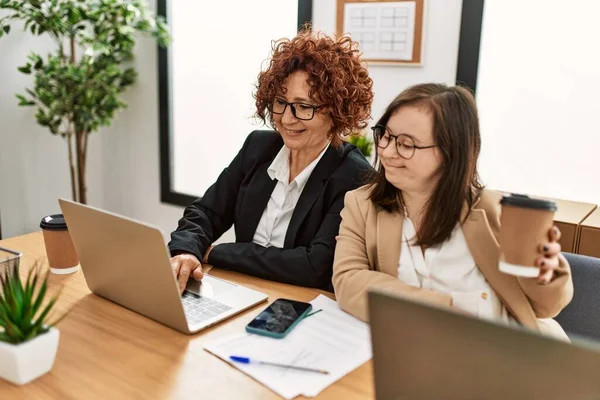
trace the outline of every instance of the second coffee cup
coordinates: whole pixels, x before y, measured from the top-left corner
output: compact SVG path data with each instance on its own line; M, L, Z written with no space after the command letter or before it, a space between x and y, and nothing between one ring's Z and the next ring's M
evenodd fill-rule
M539 277L540 270L535 261L539 255L539 246L549 240L548 234L553 225L554 215L557 208L555 202L547 200L531 198L525 195L512 194L501 199L502 208L500 234L500 249L501 253L499 267L500 271L512 275L526 277Z
M78 271L79 267L78 257L73 245L65 220L62 214L49 215L43 218L40 224L42 229L47 257L51 272L55 274L70 274Z

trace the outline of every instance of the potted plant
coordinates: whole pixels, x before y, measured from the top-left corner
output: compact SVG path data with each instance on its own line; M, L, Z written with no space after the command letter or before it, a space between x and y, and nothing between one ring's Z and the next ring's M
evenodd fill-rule
M355 145L367 159L370 159L372 152L373 147L373 143L366 135L360 134L356 134L348 137L348 142Z
M136 71L131 66L137 32L151 34L161 46L166 46L170 39L164 20L151 15L144 0L0 0L0 38L11 31L11 22L19 21L34 35L50 35L56 44L55 50L51 53L43 55L31 53L26 64L17 69L24 74L34 74L34 83L32 88L17 96L19 106L35 106L37 123L49 129L52 134L61 136L67 143L73 201L87 203L86 160L87 162L88 136L103 126L108 126L118 111L127 106L120 95L136 81Z
M50 371L54 362L59 342L59 331L54 327L67 313L53 319L50 313L54 308L59 295L48 299L47 292L47 284L48 274L42 275L40 269L40 263L36 262L28 274L25 283L20 279L18 263L14 263L4 270L0 270L0 377L16 384L24 384Z

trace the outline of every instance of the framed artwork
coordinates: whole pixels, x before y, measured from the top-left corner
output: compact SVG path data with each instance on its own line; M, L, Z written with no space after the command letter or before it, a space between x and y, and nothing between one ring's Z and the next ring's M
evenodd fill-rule
M354 40L359 43L365 61L388 64L422 65L422 60L424 5L424 0L337 0L337 13L336 30L338 35L347 34Z

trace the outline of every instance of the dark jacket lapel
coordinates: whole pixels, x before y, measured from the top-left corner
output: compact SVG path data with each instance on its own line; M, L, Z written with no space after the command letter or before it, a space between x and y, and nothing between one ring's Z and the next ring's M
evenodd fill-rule
M277 180L272 180L269 176L267 172L272 160L258 166L256 171L253 175L249 184L240 215L236 241L239 242L252 242L257 226L267 205L269 199L275 187Z
M296 237L299 229L322 190L324 183L344 160L343 156L344 148L337 149L330 145L310 176L295 207L286 235L284 244L284 248L293 248Z

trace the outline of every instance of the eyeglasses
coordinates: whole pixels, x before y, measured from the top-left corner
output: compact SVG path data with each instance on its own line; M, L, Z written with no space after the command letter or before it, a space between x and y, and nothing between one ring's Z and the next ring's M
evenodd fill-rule
M379 148L384 149L392 142L392 138L395 139L397 154L401 157L407 160L411 159L414 156L416 149L427 149L439 146L438 145L420 146L415 145L414 139L410 136L405 134L392 135L387 127L381 125L377 125L371 128L373 130L375 142Z
M313 119L316 111L323 106L316 106L303 103L289 103L284 100L280 99L276 99L272 102L267 105L268 110L274 114L284 114L287 107L289 105L293 116L300 120L309 120Z

